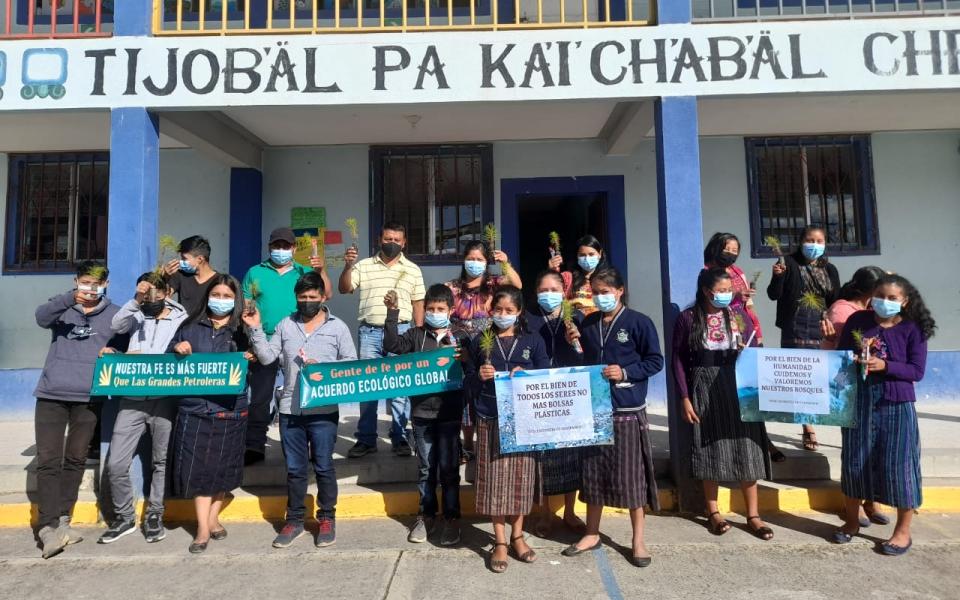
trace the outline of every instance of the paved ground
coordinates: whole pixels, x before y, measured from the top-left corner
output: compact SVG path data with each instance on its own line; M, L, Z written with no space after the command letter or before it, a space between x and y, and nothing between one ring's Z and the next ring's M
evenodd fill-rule
M603 550L575 558L563 558L559 552L572 538L561 534L550 540L530 539L540 558L533 566L511 561L507 574L495 575L484 568L489 527L483 522L464 523L464 544L452 549L406 543L403 523L388 519L340 521L337 546L317 551L306 536L286 551L270 548L274 526L266 522L229 526L229 539L212 545L205 556L190 556L186 551L191 533L178 527L160 544L148 545L136 535L106 547L93 542L101 530L86 528L87 540L49 561L42 561L27 530L0 529L0 598L58 598L107 600L146 597L159 599L206 598L317 598L331 599L564 598L745 599L749 598L815 600L833 598L882 600L957 599L960 595L960 515L921 514L916 521L914 549L905 557L890 558L877 555L873 545L891 529L873 526L866 537L842 548L823 541L838 522L834 516L813 514L803 516L773 515L768 518L778 534L774 542L763 543L737 527L722 538L711 537L699 523L680 517L649 517L648 538L655 562L649 569L635 569L624 560L620 544L629 543L629 523L625 517L606 517L603 528L609 535ZM742 525L742 517L731 515L731 521Z

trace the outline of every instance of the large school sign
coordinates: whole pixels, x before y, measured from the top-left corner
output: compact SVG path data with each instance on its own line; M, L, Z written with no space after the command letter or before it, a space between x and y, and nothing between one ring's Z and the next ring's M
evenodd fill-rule
M960 18L939 17L923 19L873 19L824 22L670 25L652 27L494 32L441 32L428 34L241 36L174 38L130 38L5 42L0 50L0 110L125 107L176 108L269 105L312 105L572 99L960 88Z

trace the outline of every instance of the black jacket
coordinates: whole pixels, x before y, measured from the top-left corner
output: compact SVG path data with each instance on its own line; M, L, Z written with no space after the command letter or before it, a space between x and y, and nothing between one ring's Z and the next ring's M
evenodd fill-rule
M241 325L236 328L224 327L216 330L205 313L196 322L185 325L175 334L168 347L168 352L173 352L174 347L181 342L188 341L191 345L193 353L225 353L246 351L250 345ZM248 406L246 389L237 396L225 395L216 395L200 397L182 397L179 404L181 412L207 414L245 410Z
M774 276L767 288L767 294L770 299L777 302L776 324L781 330L782 339L793 339L793 323L799 300L803 292L803 285L800 270L802 265L811 264L800 255L795 253L784 257L787 271L780 276ZM841 285L836 267L825 258L817 259L826 270L832 289L826 291L824 299L826 308L830 306L838 299Z

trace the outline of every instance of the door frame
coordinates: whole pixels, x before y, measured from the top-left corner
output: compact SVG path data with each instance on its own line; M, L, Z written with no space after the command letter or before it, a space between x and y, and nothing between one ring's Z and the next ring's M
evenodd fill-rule
M607 224L607 244L605 248L610 264L618 270L624 279L628 281L628 271L624 179L623 175L607 176L549 177L501 179L500 203L501 247L510 256L516 256L519 246L519 197L530 194L552 195L605 193L606 198ZM543 240L546 252L547 241Z

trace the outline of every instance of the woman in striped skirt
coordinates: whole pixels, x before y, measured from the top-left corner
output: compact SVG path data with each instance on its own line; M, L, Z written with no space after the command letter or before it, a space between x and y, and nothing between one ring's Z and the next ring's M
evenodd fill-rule
M204 552L210 539L221 540L226 537L226 531L218 520L226 494L242 483L248 405L247 394L245 389L241 394L181 398L174 443L173 488L177 496L194 499L197 518L197 533L188 551L195 554ZM170 344L170 350L182 356L197 353L217 353L246 351L248 346L241 322L243 307L240 283L229 274L217 274L207 292L206 310L202 317L178 331Z
M591 278L593 299L598 311L586 317L578 328L570 327L567 332L568 341L580 340L586 361L604 365L603 374L611 386L614 444L584 448L583 457L581 500L587 503L587 530L581 540L564 550L564 556L574 556L599 547L601 543L599 527L604 506L629 509L633 532L631 562L635 567L647 567L652 560L644 542L644 508L649 505L655 512L659 507L646 409L647 380L661 370L664 362L655 327L647 316L626 307L626 293L621 275L611 267L597 271Z
M586 528L585 523L575 513L576 495L581 483L581 448L565 448L540 452L543 492L542 504L543 516L535 530L538 536L546 538L552 531L554 516L549 507L549 497L554 496L564 496L563 524L575 532L582 534ZM531 331L541 337L550 360L550 367L566 367L582 364L582 358L565 339L565 329L561 312L564 295L564 284L560 274L554 271L543 271L536 282L538 306L528 312L526 316ZM582 314L578 312L573 322L582 321Z
M506 571L508 550L512 549L516 558L525 563L535 562L536 554L526 543L523 533L524 517L540 497L540 478L536 453L516 453L504 454L500 452L497 402L493 379L496 373L548 368L549 360L540 337L528 332L523 314L523 299L519 288L507 285L497 289L492 300L492 324L489 330L493 335L480 335L471 343L470 356L464 367L467 384L476 388L477 440L477 455L476 508L478 513L491 516L496 540L490 556L490 570L499 573ZM506 535L506 524L509 520L511 532L509 544Z
M735 363L743 342L744 316L728 308L733 298L733 286L729 275L722 267L702 270L698 279L695 305L680 315L674 328L672 367L679 395L682 399L682 415L693 427L693 440L691 450L691 476L703 482L709 528L714 535L722 535L732 528L718 510L718 481L739 481L748 515L748 526L759 539L770 540L775 535L759 516L757 480L771 478L771 467L764 424L741 422L735 374Z
M912 545L910 529L914 511L922 504L919 433L915 404L916 399L914 386L924 375L928 340L935 332L936 324L918 291L909 281L898 275L885 275L879 281L871 301L872 311L861 311L848 318L838 344L838 349L853 350L867 375L859 387L857 427L842 429L841 488L845 496L845 524L833 534L835 543L848 543L859 531L859 506L862 501L869 500L896 507L897 522L892 536L880 546L884 554L894 556L905 554Z

